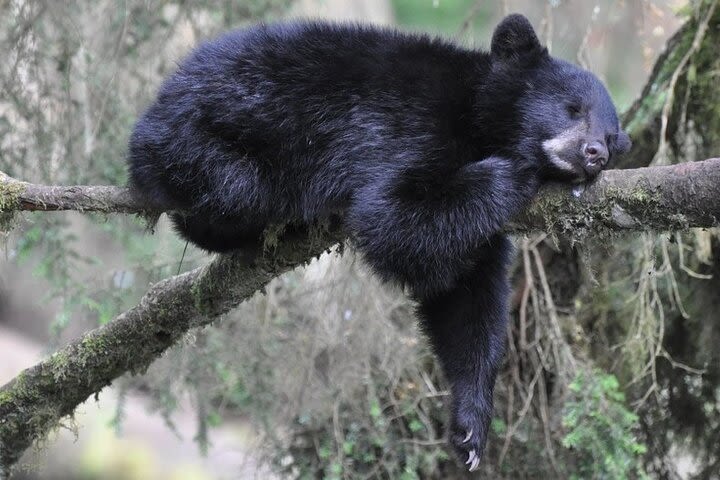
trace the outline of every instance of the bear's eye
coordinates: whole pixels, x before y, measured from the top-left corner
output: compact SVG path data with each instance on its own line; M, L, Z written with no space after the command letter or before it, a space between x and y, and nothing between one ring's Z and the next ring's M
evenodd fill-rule
M570 117L574 119L580 117L580 116L582 112L582 106L576 103L571 103L566 106L567 111Z

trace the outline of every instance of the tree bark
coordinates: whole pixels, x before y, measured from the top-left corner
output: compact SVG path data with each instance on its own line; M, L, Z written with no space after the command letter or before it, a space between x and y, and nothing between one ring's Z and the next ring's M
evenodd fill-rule
M542 230L570 236L582 235L600 230L679 230L696 227L715 227L720 219L720 157L699 162L684 163L668 166L606 171L592 184L579 193L578 187L556 186L545 189L527 210L520 215L511 225L514 231Z

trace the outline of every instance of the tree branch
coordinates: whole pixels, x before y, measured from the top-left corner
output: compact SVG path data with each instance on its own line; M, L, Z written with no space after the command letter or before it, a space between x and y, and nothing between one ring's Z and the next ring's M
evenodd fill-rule
M703 161L656 167L606 171L593 183L577 195L569 186L556 186L544 189L529 208L516 219L511 226L514 231L523 232L538 230L552 231L560 234L577 235L599 230L679 230L697 227L707 228L717 226L720 221L720 157Z
M216 257L206 266L162 281L153 286L136 307L120 315L112 322L88 333L38 364L26 370L0 389L0 479L34 441L42 438L81 403L123 374L141 372L191 328L207 324L253 295L279 274L306 263L345 237L338 221L324 230L282 238L271 254L253 259L241 253ZM547 230L573 234L603 229L620 230L666 230L717 226L720 218L720 158L672 166L605 172L577 197L569 186L556 186L545 189L536 200L509 228L514 231ZM0 212L27 210L66 210L137 213L160 213L139 203L126 189L118 187L67 187L32 185L6 177L0 178Z
M645 229L668 230L696 227L712 227L720 216L720 158L663 167L605 171L578 196L571 194L571 188L565 185L547 187L524 213L510 225L509 231L553 230L561 233L572 233L577 229L641 230ZM47 186L22 182L0 173L0 213L23 211L49 211L72 210L86 212L160 214L167 210L161 206L146 204L126 188L109 186Z
M636 230L650 229L667 230L696 227L712 227L720 216L720 159L712 158L704 161L661 167L605 171L579 195L570 193L571 188L565 185L550 186L545 188L529 208L510 225L509 231L553 230L563 233L570 233L577 228L587 229ZM107 186L70 186L38 185L19 181L0 172L0 212L73 210L84 212L159 214L165 211L163 207L142 202L126 188Z
M250 260L240 253L215 257L208 265L162 281L154 285L135 307L120 315L113 321L86 334L36 365L25 370L0 389L0 478L9 474L10 468L33 442L44 437L66 416L71 415L78 405L126 372L135 373L143 372L149 365L191 328L206 325L264 288L265 284L282 273L307 262L341 240L336 227L334 233L324 232L321 244L311 235L299 235L284 239L273 251L271 256Z
M0 172L0 213L18 211L58 211L73 210L85 212L126 213L136 213L141 214L164 211L164 209L147 205L136 196L132 195L129 189L115 186L55 186L39 185L20 181Z

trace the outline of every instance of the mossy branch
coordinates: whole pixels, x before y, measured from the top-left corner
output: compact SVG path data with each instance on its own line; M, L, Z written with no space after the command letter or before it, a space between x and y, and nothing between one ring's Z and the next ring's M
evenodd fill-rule
M140 373L191 328L207 324L253 295L279 274L309 261L343 238L342 230L337 223L322 231L283 237L276 244L272 254L250 259L240 253L215 257L207 266L162 281L153 286L137 305L106 325L90 332L19 375L0 389L0 465L6 473L33 441L43 438L64 417L72 414L78 405L126 372ZM622 230L660 229L665 230L716 226L720 217L720 159L710 159L702 162L632 170L604 172L599 179L578 195L568 186L548 187L510 227L514 231L553 230L563 233L603 229ZM148 212L125 189L117 187L60 187L25 184L6 177L0 181L0 206L3 211L44 209L116 212Z
M695 227L712 227L720 216L717 209L720 204L720 159L709 159L704 161L661 167L604 171L593 184L588 186L578 196L578 187L552 186L545 188L530 207L510 225L509 231L526 232L536 230L553 231L572 234L574 229L648 230L672 230ZM84 212L131 213L157 216L168 209L143 203L126 188L109 186L48 186L22 182L0 173L0 213L11 213L19 211L49 211L74 210Z
M700 227L706 228L717 226L720 222L720 157L697 162L684 163L668 166L606 171L593 183L586 187L551 186L545 189L527 210L517 217L511 225L512 230L518 232L541 230L577 237L597 230L645 230L666 231Z
M720 12L720 2L716 0L702 0L695 3L694 13L668 41L663 52L658 58L642 92L634 103L623 115L622 123L633 140L633 150L618 162L617 168L635 168L649 165L655 161L670 163L694 161L716 154L720 141L720 90L716 75L720 67Z
M0 389L0 478L9 473L11 467L34 441L42 438L55 428L63 417L71 415L79 404L126 372L135 373L142 372L191 328L207 324L263 289L268 282L282 273L307 262L341 240L338 229L334 227L333 232L322 232L322 243L318 243L315 234L296 234L275 245L272 255L250 259L242 253L215 257L208 265L162 281L154 285L135 307L120 315L111 322L86 334L36 365L27 369Z
M566 185L549 186L544 189L529 208L510 224L508 231L524 232L538 230L573 234L575 229L646 230L672 230L695 227L712 227L720 216L720 160L715 158L703 161L660 167L604 171L593 184L585 187L570 187ZM166 209L142 202L126 188L106 186L70 186L38 185L19 181L0 173L0 212L76 210L82 212L160 214Z

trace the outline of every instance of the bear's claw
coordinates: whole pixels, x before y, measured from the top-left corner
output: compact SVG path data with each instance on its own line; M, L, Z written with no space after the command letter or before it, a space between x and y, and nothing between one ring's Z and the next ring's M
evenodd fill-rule
M480 470L486 441L488 424L490 419L489 408L479 408L476 400L471 400L479 395L470 395L465 397L456 397L456 405L449 436L449 440L459 458L471 472Z
M476 471L479 467L480 461L481 460L480 457L475 457L473 461L471 467L470 465L469 471L472 472Z

